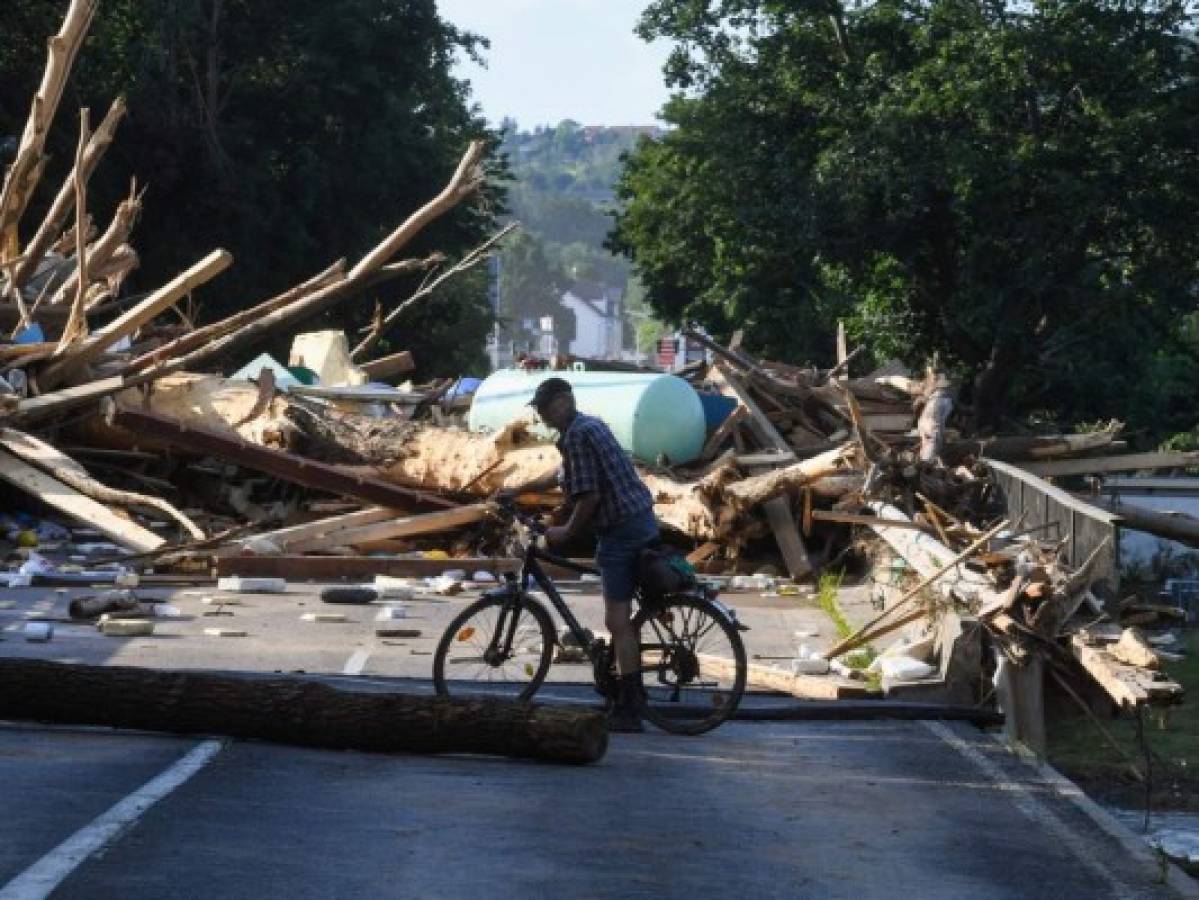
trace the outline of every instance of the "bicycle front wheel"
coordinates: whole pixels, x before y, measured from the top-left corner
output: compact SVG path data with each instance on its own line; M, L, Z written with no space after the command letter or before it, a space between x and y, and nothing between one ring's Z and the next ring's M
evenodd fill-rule
M744 693L747 667L745 650L738 629L705 599L680 594L662 604L642 608L632 621L640 642L641 672L645 695L643 718L670 733L693 735L703 733L720 725L734 713Z
M551 618L544 607L529 597L523 597L515 604L507 597L484 597L467 607L453 619L440 639L434 658L433 677L436 693L443 696L491 696L527 702L545 680L551 662L556 638Z

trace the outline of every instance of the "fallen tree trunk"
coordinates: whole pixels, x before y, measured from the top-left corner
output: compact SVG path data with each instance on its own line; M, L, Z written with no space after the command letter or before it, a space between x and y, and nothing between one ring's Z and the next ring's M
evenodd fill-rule
M1115 501L1101 497L1085 496L1084 501L1098 506L1120 517L1122 525L1160 537L1177 541L1195 547L1199 547L1199 519L1185 514L1157 511L1123 501Z
M600 760L606 751L608 736L606 717L600 711L513 703L497 700L468 700L338 689L312 680L272 676L67 664L38 660L0 659L0 718L142 729L188 734L215 734L315 747L383 752L487 754L582 765Z

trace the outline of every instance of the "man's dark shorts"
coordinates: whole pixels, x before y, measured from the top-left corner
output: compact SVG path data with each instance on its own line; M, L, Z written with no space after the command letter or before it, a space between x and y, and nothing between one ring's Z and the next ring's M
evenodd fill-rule
M641 550L657 541L659 536L657 522L651 509L634 515L598 532L597 561L602 577L604 598L607 603L631 602L636 586L637 561Z

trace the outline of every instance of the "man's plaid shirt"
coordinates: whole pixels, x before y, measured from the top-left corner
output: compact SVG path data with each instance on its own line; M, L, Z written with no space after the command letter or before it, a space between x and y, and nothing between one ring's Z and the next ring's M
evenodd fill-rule
M556 444L563 459L562 482L564 493L570 498L596 490L600 496L596 525L601 530L652 508L653 500L651 493L638 476L631 462L606 424L598 418L579 413Z

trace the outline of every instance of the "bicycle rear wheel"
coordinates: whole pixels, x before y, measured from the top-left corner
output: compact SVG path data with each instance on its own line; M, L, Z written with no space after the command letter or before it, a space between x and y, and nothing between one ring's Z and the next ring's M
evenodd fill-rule
M482 597L453 618L440 640L434 656L433 675L435 691L441 696L491 696L527 702L545 681L551 663L556 637L551 618L543 606L526 595L514 607L507 596Z
M689 595L678 595L661 604L642 608L633 619L633 625L639 637L643 685L645 690L644 719L670 733L693 735L703 733L720 725L732 715L741 701L746 681L746 655L738 629L707 600Z

